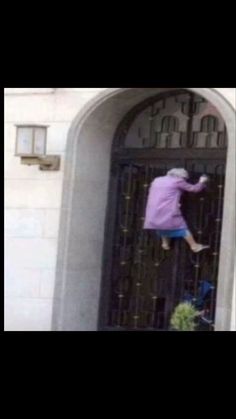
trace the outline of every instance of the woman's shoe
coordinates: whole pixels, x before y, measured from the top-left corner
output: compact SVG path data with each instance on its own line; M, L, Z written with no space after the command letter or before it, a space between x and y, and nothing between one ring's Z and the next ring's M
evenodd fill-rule
M196 246L191 248L191 249L194 253L198 253L203 250L205 249L209 249L210 247L209 245L205 245L199 244Z
M170 246L165 244L161 244L163 245L161 246L163 250L170 250Z

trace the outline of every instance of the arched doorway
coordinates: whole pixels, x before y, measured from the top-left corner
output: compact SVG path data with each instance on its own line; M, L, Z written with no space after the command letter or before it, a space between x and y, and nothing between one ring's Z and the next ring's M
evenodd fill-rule
M140 103L127 114L118 127L113 144L105 239L103 276L101 292L99 330L168 330L171 315L176 305L182 301L192 301L202 313L198 328L202 330L214 330L220 241L222 220L227 139L226 127L223 119L215 107L202 97L194 93L179 89L161 93ZM160 243L153 232L142 230L149 185L154 178L163 175L172 167L185 167L188 171L192 182L196 182L201 174L206 173L211 180L207 190L199 196L194 195L186 197L183 201L183 210L191 230L198 241L210 244L210 250L197 255L191 253L183 241L177 240L170 252L162 251Z
M52 325L52 330L97 330L98 311L102 272L102 255L104 244L104 235L105 217L108 199L109 181L113 138L120 123L130 111L145 100L165 92L170 92L177 89L114 88L107 89L93 100L79 113L72 125L68 138L61 213L61 219L58 252L58 256ZM232 252L234 237L234 209L232 199L229 205L224 205L224 210L222 231L216 316L216 330L230 330L233 281L233 259ZM234 193L234 178L232 172L234 162L235 144L235 115L233 110L223 97L213 89L192 88L183 90L193 92L203 97L214 105L221 114L226 123L229 144L226 173L225 200Z

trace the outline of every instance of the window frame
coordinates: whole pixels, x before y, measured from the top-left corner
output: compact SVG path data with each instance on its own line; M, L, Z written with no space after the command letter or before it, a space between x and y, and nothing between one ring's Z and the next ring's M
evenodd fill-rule
M25 125L21 124L23 125L15 125L16 127L16 133L15 152L15 156L22 157L37 157L44 156L46 155L47 139L48 125L37 125L29 124ZM18 148L19 142L18 137L19 129L21 129L22 128L27 128L32 129L32 143L31 152L30 154L18 152ZM34 152L35 148L35 133L38 128L44 128L45 130L45 136L43 153L42 154L36 153Z

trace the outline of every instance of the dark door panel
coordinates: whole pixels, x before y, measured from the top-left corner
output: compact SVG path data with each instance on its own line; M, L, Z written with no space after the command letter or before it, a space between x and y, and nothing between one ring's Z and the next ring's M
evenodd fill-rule
M200 286L204 281L211 285L211 291L203 304L209 319L209 330L214 329L214 316L216 296L224 190L224 182L227 139L225 127L221 118L211 105L195 95L182 93L172 97L154 98L127 116L118 129L115 139L112 157L110 187L107 212L107 218L104 251L103 277L102 281L99 320L99 330L169 330L170 317L175 306L189 295L197 298ZM172 167L184 167L188 170L191 183L195 183L203 173L208 175L210 180L206 190L200 194L184 194L182 200L182 211L195 238L200 242L210 244L210 250L196 255L191 252L184 240L174 240L170 251L166 252L161 249L160 242L154 231L143 230L143 224L149 187L154 178L163 175Z

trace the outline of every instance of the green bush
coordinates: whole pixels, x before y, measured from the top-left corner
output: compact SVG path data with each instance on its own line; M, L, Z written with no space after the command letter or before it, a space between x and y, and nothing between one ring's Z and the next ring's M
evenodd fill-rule
M192 304L188 303L180 303L175 309L175 310L171 318L171 326L172 326L174 330L181 331L194 331L196 326L195 321L195 319L198 314L198 312Z

